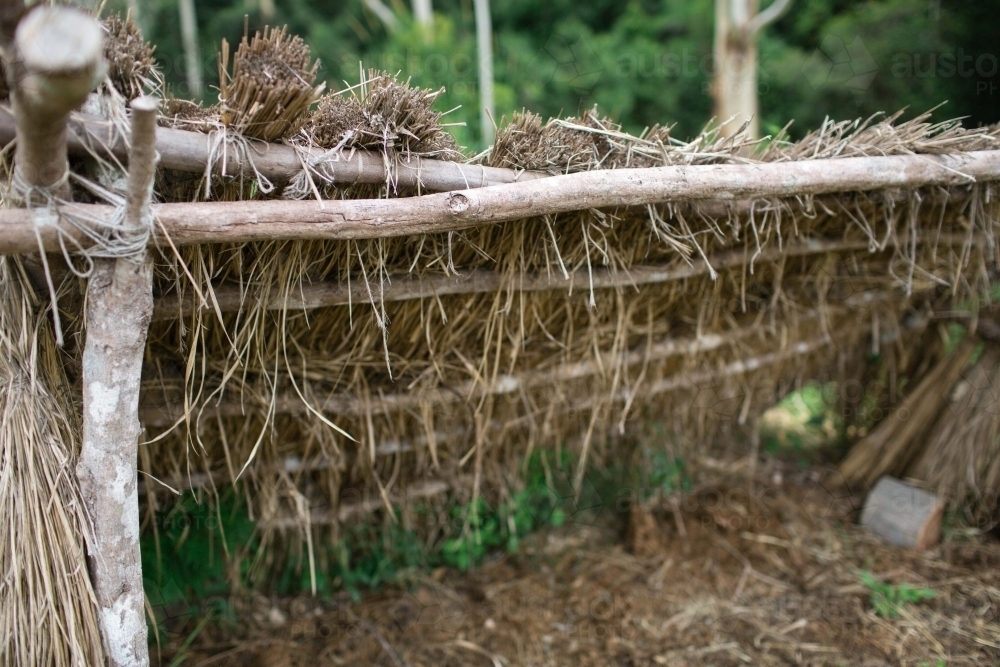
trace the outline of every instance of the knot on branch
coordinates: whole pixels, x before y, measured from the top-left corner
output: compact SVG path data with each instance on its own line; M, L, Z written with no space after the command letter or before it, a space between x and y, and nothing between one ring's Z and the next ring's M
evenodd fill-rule
M461 214L467 211L470 205L468 197L460 193L453 193L448 196L447 204L450 210L453 214Z

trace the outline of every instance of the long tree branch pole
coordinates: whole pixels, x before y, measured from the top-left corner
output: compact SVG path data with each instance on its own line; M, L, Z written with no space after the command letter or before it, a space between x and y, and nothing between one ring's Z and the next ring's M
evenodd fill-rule
M368 239L454 231L510 221L589 209L701 200L741 200L956 185L1000 181L1000 150L947 155L915 155L829 159L746 165L704 165L591 171L510 184L406 198L365 200L208 202L153 205L157 228L153 243L167 243L167 236L175 245L284 240L325 240ZM30 215L20 210L0 211L0 254L32 252L38 246ZM60 210L80 216L103 217L111 213L110 206L69 204ZM44 248L59 249L59 231L51 227L39 229ZM83 247L89 244L83 233L65 229L64 233L74 236Z
M391 181L400 187L439 192L515 182L547 177L551 174L428 159L403 157L388 170L382 155L360 150L349 150L340 155L333 165L334 182L340 184L383 184ZM273 182L288 182L302 172L302 158L319 158L328 152L320 148L294 148L290 145L251 141L249 154L234 153L216 161L210 168L213 173L231 175L254 175L254 169ZM211 136L205 133L160 127L157 131L157 149L161 157L160 167L193 173L204 173L211 154ZM69 149L71 154L83 157L90 155L91 151L103 156L110 154L123 163L128 159L127 143L108 119L76 112L70 119ZM8 143L16 138L15 122L10 111L0 107L0 144Z
M111 667L144 666L149 664L139 540L139 518L137 484L137 458L140 429L138 410L141 373L147 331L152 312L152 265L145 253L138 257L97 260L87 288L86 342L82 360L83 407L83 442L76 470L86 508L93 521L93 536L88 548L90 572L101 613L103 640ZM150 202L156 165L155 136L157 99L144 97L132 101L132 152L129 171L124 233L136 233L152 225Z
M751 259L758 264L785 258L863 251L871 249L868 240L807 239L801 242L786 243L780 248L773 246L751 256L741 250L720 252L704 260L678 261L663 265L639 265L614 271L604 267L577 270L565 276L545 272L521 274L512 280L490 269L473 269L457 276L438 274L427 276L401 274L389 276L382 288L380 299L383 303L453 295L491 293L508 286L518 292L620 288L677 281L748 265ZM370 303L370 295L363 281L344 282L324 281L301 284L282 300L276 288L265 298L269 310L306 310L341 305ZM190 315L198 310L205 312L236 312L248 306L247 300L263 298L242 286L225 283L213 288L214 296L211 304L203 304L192 296L182 299L175 295L160 297L155 301L153 321L162 321ZM917 240L922 243L936 243L941 246L960 246L969 242L969 235L962 233ZM897 245L891 244L886 249L893 252ZM972 242L984 240L978 236Z
M182 37L182 45L184 53L186 82L188 86L190 96L197 98L201 97L203 86L197 22L194 0L179 0L178 5Z

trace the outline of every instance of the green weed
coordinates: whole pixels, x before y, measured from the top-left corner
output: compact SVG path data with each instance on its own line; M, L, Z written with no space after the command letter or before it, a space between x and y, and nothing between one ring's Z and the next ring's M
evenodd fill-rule
M900 609L906 605L933 598L937 595L932 589L915 587L905 582L896 585L880 582L870 571L862 571L859 576L870 592L872 609L879 616L886 618L895 618L900 616Z

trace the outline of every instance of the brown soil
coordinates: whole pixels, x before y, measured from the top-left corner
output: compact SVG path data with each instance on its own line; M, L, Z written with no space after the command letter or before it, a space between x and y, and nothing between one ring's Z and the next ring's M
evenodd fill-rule
M758 475L752 492L744 474L719 467L709 475L713 480L672 503L665 501L629 508L623 530L615 530L614 521L585 518L526 540L517 556L498 555L468 574L444 569L414 577L407 586L323 606L311 599L265 600L239 606L246 625L234 635L205 632L188 648L184 665L256 665L271 667L334 665L432 666L471 665L678 665L979 665L1000 663L1000 545L991 537L960 529L947 530L945 543L921 554L885 546L854 523L860 499L824 479L819 471L794 472L776 465ZM933 589L936 598L904 606L897 618L881 618L871 610L869 591L858 576L865 569L884 581ZM178 647L163 647L162 662L169 665Z

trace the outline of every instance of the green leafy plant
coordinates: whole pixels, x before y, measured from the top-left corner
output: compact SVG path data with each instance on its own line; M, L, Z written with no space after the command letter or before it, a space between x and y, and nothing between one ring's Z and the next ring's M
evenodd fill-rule
M163 625L164 618L185 619L201 617L208 613L218 620L231 620L224 611L202 608L227 595L233 585L244 584L252 561L246 556L257 548L255 524L249 517L239 495L230 489L211 502L204 494L195 493L185 494L155 515L153 529L145 531L140 540L145 591L154 612L157 636L167 629Z
M764 450L773 455L795 461L802 465L809 465L815 456L827 449L837 447L842 441L844 434L843 420L838 413L836 386L830 383L811 382L785 396L774 406L765 412L761 420L761 437Z
M365 524L356 524L348 527L342 539L332 546L328 553L329 566L317 568L317 590L327 594L340 587L349 591L354 598L358 597L361 588L377 589L384 585L397 582L404 571L415 568L426 569L436 566L440 559L421 542L414 531L406 529L394 522L384 527L375 527ZM300 591L309 585L307 572L302 571L297 578L289 577L289 591L297 583ZM417 507L415 512L422 513L426 508Z
M906 605L933 598L937 595L932 589L916 587L904 582L897 585L881 582L870 571L864 571L859 574L862 582L870 590L872 610L879 616L886 618L895 618L900 616L900 609Z
M554 488L561 486L553 480L553 473L563 473L572 467L571 457L565 453L550 463L547 452L535 452L525 467L525 485L494 510L481 498L474 503L452 509L452 516L460 531L456 537L446 540L441 549L442 560L447 565L465 570L475 565L490 551L503 547L511 554L518 551L522 537L544 526L559 527L565 523L567 516L567 505L573 498L571 490Z
M646 468L649 472L646 496L659 492L670 493L680 490L686 491L690 489L690 478L686 475L684 458L673 456L660 447L645 451Z

